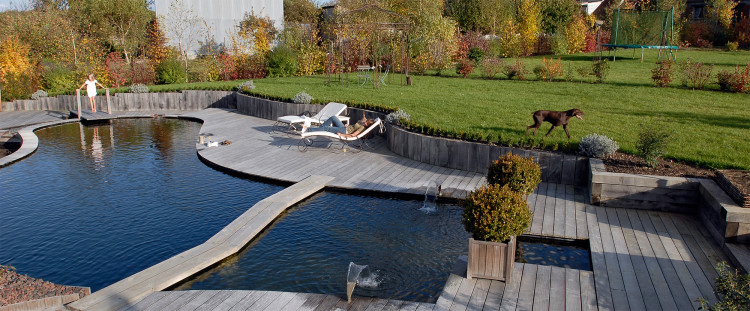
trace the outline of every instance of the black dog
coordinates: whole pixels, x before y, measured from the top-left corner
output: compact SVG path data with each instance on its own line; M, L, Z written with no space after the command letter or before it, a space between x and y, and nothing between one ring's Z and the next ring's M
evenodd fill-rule
M536 135L537 129L541 126L543 121L550 122L552 126L545 136L549 136L552 130L557 126L562 125L564 130L567 135L568 139L570 139L570 135L567 128L568 122L571 117L576 117L582 120L582 116L585 114L579 109L575 108L570 110L564 111L560 111L538 110L533 113L534 124L527 127L526 133L528 136L528 131L530 128L534 128L533 134Z

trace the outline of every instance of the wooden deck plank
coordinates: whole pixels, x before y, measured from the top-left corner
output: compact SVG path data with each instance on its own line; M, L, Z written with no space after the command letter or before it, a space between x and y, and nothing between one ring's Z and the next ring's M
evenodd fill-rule
M566 269L564 268L552 266L550 276L549 304L549 311L564 311L566 308Z
M272 303L281 295L281 292L275 291L264 291L262 295L258 298L258 300L251 305L250 304L249 309L256 310L262 310L269 306Z
M551 266L538 265L537 268L536 281L534 286L533 305L534 309L544 310L548 310L550 305L551 281Z
M610 230L614 244L615 252L616 252L619 265L619 272L621 273L624 287L630 309L635 310L645 310L646 308L643 298L631 259L629 250L622 230L617 211L618 209L611 208L607 210L607 214L610 225Z
M576 214L575 218L576 226L576 236L580 239L589 239L587 221L586 205L585 201L584 192L582 188L574 188L574 193Z
M582 271L580 274L581 295L582 311L603 310L597 305L602 306L597 301L597 297L599 293L595 284L595 278L592 272L586 271Z
M612 295L614 310L629 310L628 299L623 279L623 274L620 269L619 259L616 251L612 234L612 229L609 223L607 212L609 208L601 207L597 207L597 216L599 223L600 233L602 244L602 249L604 253L604 259L606 266L606 273L609 280L610 290Z
M240 301L245 297L247 293L244 291L228 291L230 294L226 299L222 301L213 308L212 310L229 310L235 306Z
M296 293L288 292L282 292L273 300L274 301L263 309L264 310L272 311L279 310L280 310L285 306L292 301L292 300L296 295Z
M295 294L287 304L286 304L280 309L278 310L285 311L295 311L299 309L306 301L309 295L310 294L296 293Z
M147 307L143 309L134 309L137 310L154 310L154 311L158 310L160 311L165 309L169 306L176 303L181 305L182 301L181 301L183 297L187 297L187 293L182 291L175 293L170 293L152 304Z
M565 268L564 270L565 276L565 305L564 307L565 311L582 311L582 285L580 281L581 277L580 271L575 269ZM589 290L594 291L593 287ZM557 305L557 302L552 303Z
M669 215L662 213L659 218L660 218L667 230L668 236L671 241L670 246L679 258L675 265L675 267L680 274L687 272L687 275L683 275L683 283L694 284L692 285L684 285L689 295L700 295L696 300L700 297L707 299L712 304L718 301L717 297L714 295L712 286L700 267L697 263L688 249L679 232ZM698 290L697 294L694 289ZM687 288L691 288L689 292ZM690 275L692 279L688 278Z
M565 194L564 198L565 206L564 236L571 238L576 238L578 237L576 232L577 230L575 198L574 186L570 185L565 185Z
M434 310L441 310L446 311L450 309L455 299L457 294L463 278L458 276L454 274L451 274L446 282L446 283L441 294L438 298L436 302Z
M610 283L607 272L600 231L599 221L597 217L597 207L586 205L587 218L591 257L593 273L592 280L594 280L597 308L600 310L614 310L612 298L612 293L610 287Z
M198 309L205 304L212 298L218 294L218 291L195 291L197 292L194 298L188 303L181 307L175 310L184 311L193 311Z
M305 294L305 300L303 304L298 308L295 310L304 311L312 311L316 309L326 297L326 295L318 294Z
M231 308L227 310L232 311L247 310L249 306L250 306L254 303L263 295L263 291L247 291L245 296Z
M517 305L517 309L524 310L532 310L534 301L535 293L535 285L536 285L538 265L528 264L524 264L523 273L521 280L520 288L519 292Z
M649 275L650 280L659 301L660 308L663 310L677 310L677 306L670 291L669 286L659 264L652 247L639 216L638 211L629 209L627 213L641 255L641 259L643 260Z
M523 264L515 264L511 275L511 279L506 285L503 293L502 302L500 306L500 310L505 311L511 311L516 310L518 302L518 298L520 293L520 287L522 279L523 272L525 265Z
M122 308L121 311L127 311L146 310L153 304L171 294L170 292L158 291L160 292L155 292L149 295L143 299L132 305Z
M633 270L634 276L637 282L637 288L640 289L643 307L646 310L662 310L647 267L642 255L640 248L631 224L630 219L625 209L618 209L616 210L629 257L629 260ZM633 305L642 303L630 303ZM626 282L626 289L628 285Z
M491 280L485 279L478 279L475 286L468 303L466 310L475 311L481 311L483 308L487 299L487 298L491 283Z
M506 282L503 282L494 280L490 282L490 286L488 290L486 299L482 310L491 310L496 311L500 309L504 297L504 293L506 286Z
M694 309L671 261L662 242L661 238L654 225L648 211L638 211L639 217L648 238L648 240L654 252L654 256L658 261L660 269L664 276L675 304L678 310Z
M542 235L542 229L544 225L544 215L547 198L547 191L549 184L541 182L538 187L537 197L535 203L534 214L533 214L530 232L535 235Z
M544 211L543 220L541 231L541 235L549 236L554 235L555 209L555 196L557 189L557 184L548 183L548 186L545 199Z
M454 311L463 311L467 310L468 305L473 292L477 282L476 278L469 280L462 277L461 283L455 297L452 305L449 310Z
M553 212L553 221L554 225L553 230L553 235L560 237L565 236L566 222L566 199L565 201L566 186L561 184L557 184L554 203Z

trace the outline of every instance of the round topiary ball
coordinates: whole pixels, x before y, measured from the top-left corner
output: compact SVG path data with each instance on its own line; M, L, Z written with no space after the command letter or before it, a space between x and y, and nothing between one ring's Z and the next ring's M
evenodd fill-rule
M512 236L520 235L529 227L533 214L523 196L520 192L514 191L509 187L496 184L482 186L469 193L463 203L463 223L466 230L471 233L474 239L497 242L506 242Z
M488 170L487 180L489 184L508 185L512 190L520 192L525 195L530 195L541 181L541 170L538 164L531 158L526 158L513 154L509 152L505 155L498 158L498 160L493 161Z

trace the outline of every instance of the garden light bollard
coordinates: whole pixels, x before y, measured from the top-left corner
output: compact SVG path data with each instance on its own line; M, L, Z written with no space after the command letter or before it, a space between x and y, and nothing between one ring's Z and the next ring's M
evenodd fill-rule
M81 118L81 104L80 93L80 89L78 89L76 90L77 108L77 114L79 121Z
M110 94L110 92L108 88L105 89L106 95L107 109L107 113L110 114L111 114Z

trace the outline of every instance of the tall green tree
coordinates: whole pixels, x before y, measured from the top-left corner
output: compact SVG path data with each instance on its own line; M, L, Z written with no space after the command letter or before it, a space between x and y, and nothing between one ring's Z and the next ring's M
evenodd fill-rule
M313 26L317 23L321 10L310 0L283 0L284 12L284 22L289 23L308 24Z
M565 28L571 21L575 15L580 13L581 7L577 0L538 0L541 12L541 31L548 34L553 34L557 32L559 28Z
M128 63L130 63L131 55L139 53L141 48L146 44L146 38L147 24L153 19L154 13L150 11L146 0L68 0L69 10L73 21L77 22L78 28L82 33L95 37L108 44L116 50L123 52Z

